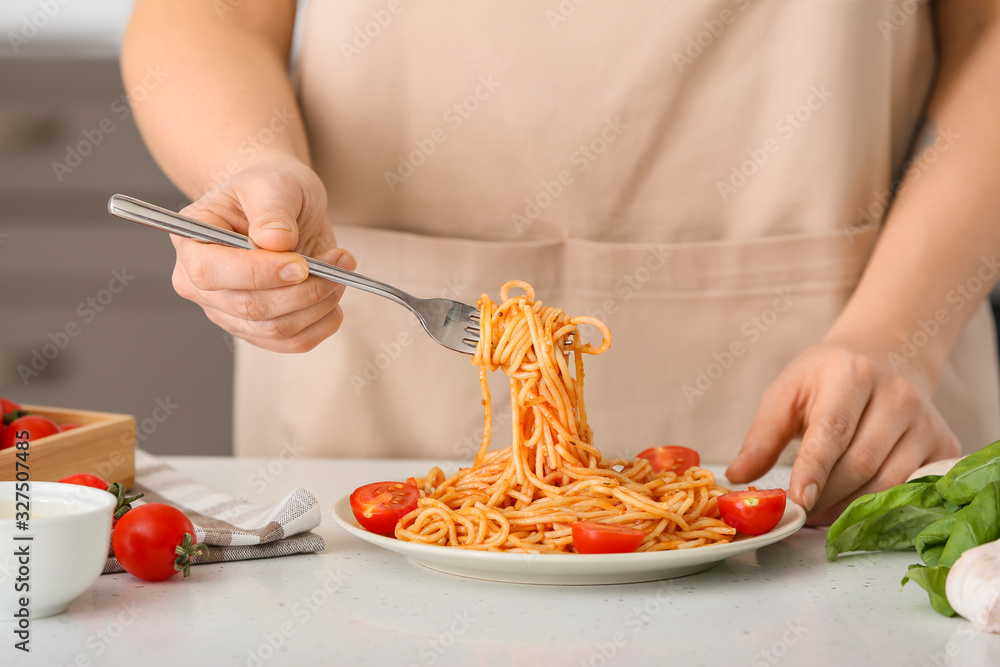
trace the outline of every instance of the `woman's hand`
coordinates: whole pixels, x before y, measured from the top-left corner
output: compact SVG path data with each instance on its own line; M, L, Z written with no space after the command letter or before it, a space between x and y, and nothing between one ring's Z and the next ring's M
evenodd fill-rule
M339 302L345 287L309 275L306 261L288 251L294 251L352 271L357 265L351 253L337 247L334 234L326 216L326 192L318 177L308 167L292 157L276 157L256 163L233 175L226 183L218 185L181 212L201 221L248 235L259 248L249 251L172 236L177 256L172 282L177 294L200 305L210 320L226 331L261 348L282 352L301 352L309 350L337 331L343 318Z
M959 455L960 445L932 403L927 381L918 368L898 355L891 357L899 367L894 369L888 355L846 344L825 342L807 350L791 363L767 390L737 458L728 469L727 477L737 483L750 482L769 470L788 442L797 437L803 438L789 484L790 497L811 512L810 524L829 525L853 498L904 482L912 471L930 461Z

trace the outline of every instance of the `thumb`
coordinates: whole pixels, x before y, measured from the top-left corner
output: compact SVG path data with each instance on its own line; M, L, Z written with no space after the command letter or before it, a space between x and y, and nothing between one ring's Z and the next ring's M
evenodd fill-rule
M745 438L739 454L726 471L726 477L736 483L746 483L760 477L775 464L786 445L801 433L802 417L795 405L796 388L793 383L779 378L764 394L761 404Z
M301 197L286 188L269 186L267 190L261 190L240 194L240 203L248 223L248 235L259 248L275 251L290 251L296 247L299 237L297 218L301 208Z

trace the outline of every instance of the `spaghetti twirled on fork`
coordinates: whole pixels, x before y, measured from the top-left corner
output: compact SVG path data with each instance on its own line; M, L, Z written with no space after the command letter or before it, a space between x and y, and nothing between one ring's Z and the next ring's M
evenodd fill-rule
M485 432L474 464L447 478L438 467L417 481L422 493L417 509L400 519L394 535L401 540L469 549L553 553L573 551L571 526L575 521L590 520L637 528L646 533L638 551L682 549L731 540L736 531L720 520L716 498L728 490L716 485L712 472L694 467L681 475L671 472L654 473L648 460L604 459L593 443L583 397L583 354L601 355L611 345L611 334L604 323L591 317L572 317L535 299L533 287L518 280L503 284L499 306L484 294L480 299L481 335L472 363L478 366L483 397ZM490 452L492 405L486 374L502 367L511 384L512 445ZM603 336L598 348L583 342L579 326L595 326ZM526 294L510 296L511 288L520 288Z

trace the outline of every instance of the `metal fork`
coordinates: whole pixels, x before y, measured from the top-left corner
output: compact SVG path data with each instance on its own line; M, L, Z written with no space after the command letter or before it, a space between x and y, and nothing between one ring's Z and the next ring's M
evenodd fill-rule
M382 296L407 308L414 313L430 337L447 348L467 354L473 354L479 339L479 311L476 307L446 298L421 299L379 281L328 264L309 257L304 257L312 275ZM191 239L244 249L252 249L256 247L249 238L241 234L214 226L127 196L116 194L109 199L108 211L117 217Z

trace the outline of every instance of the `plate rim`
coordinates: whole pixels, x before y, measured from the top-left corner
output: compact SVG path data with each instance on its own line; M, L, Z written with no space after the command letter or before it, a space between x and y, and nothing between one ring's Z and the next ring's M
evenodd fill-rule
M407 557L426 568L456 576L519 583L550 583L559 585L637 582L669 578L672 570L688 569L696 565L704 565L701 570L707 569L731 557L756 550L785 539L802 528L806 519L805 509L788 499L784 514L776 527L762 536L739 536L732 542L689 549L621 554L547 554L509 553L460 549L403 541L369 532L358 525L350 508L350 493L335 502L331 509L335 522L348 533L372 545ZM610 573L609 566L618 566Z

